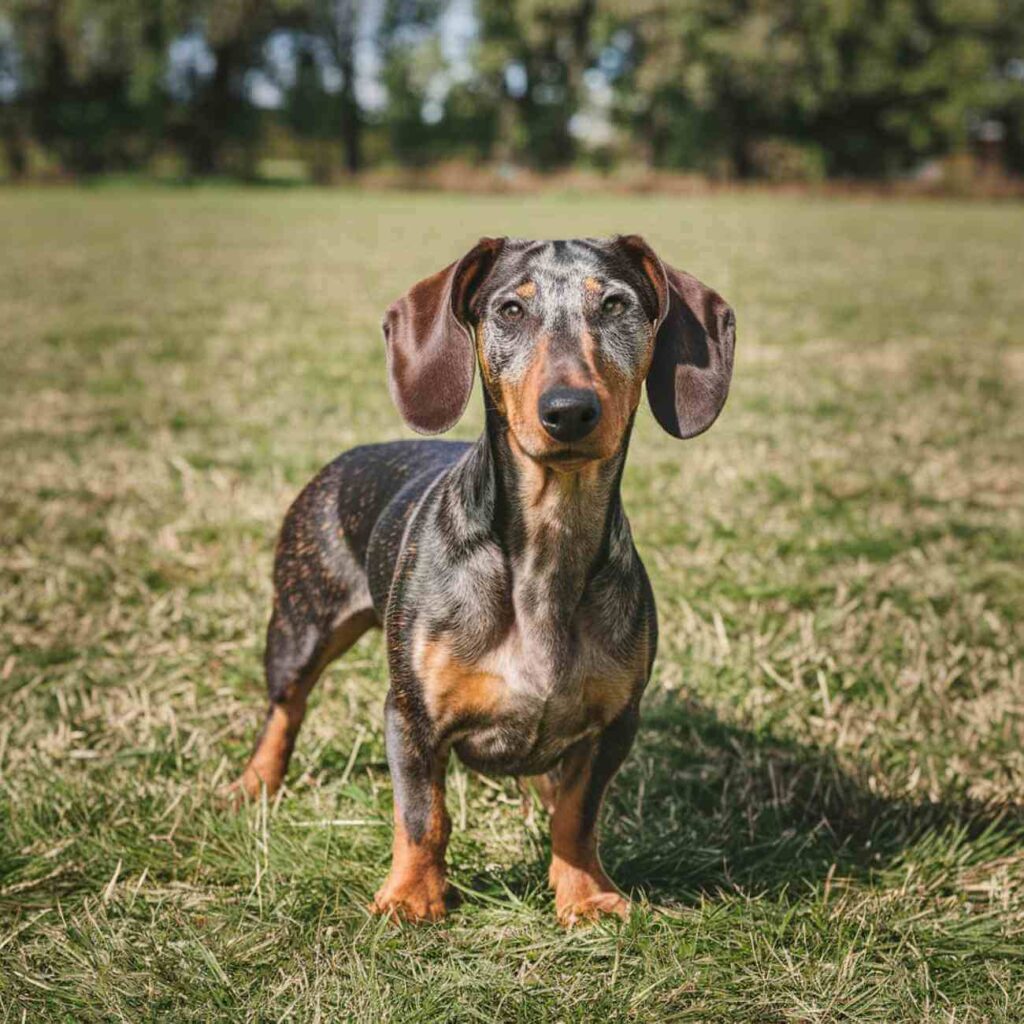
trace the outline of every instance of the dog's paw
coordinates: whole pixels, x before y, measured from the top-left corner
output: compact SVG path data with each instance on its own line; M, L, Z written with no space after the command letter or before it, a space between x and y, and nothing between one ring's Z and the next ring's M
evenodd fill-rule
M263 783L259 776L247 769L244 773L231 783L221 787L217 792L216 797L218 804L228 810L237 811L242 809L246 805L260 799Z
M617 916L624 920L629 918L632 904L628 899L617 892L602 892L564 904L557 908L558 921L567 929L583 923L593 922L604 916Z
M247 805L256 801L257 797L250 793L244 784L242 778L218 789L215 797L217 806L227 811L237 812L241 810Z
M368 908L371 913L386 917L393 921L420 922L435 922L440 920L446 915L445 888L443 882L431 884L416 883L412 884L396 884L388 880L376 894Z
M631 910L630 901L617 890L613 883L596 860L586 867L579 867L556 857L552 862L550 873L550 882L555 891L555 907L559 922L567 928L605 916L617 916L623 919L628 918Z

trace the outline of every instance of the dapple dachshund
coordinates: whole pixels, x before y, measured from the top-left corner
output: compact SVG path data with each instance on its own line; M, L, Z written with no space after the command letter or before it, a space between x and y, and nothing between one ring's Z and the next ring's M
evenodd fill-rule
M601 867L596 830L603 793L634 743L640 701L655 658L657 626L654 596L620 499L620 481L643 384L656 421L674 438L694 437L712 425L728 396L736 325L731 307L694 277L666 265L638 235L603 240L533 241L486 237L458 261L417 284L388 309L384 323L390 390L404 420L422 434L440 434L454 425L467 405L479 365L485 406L485 429L477 442L403 441L354 448L329 464L303 490L286 515L275 555L273 609L264 657L270 706L254 752L235 788L241 796L276 791L283 780L311 690L325 668L373 625L385 630L390 676L384 736L395 796L392 866L370 909L403 920L436 920L445 913L445 850L450 831L444 791L446 763L452 748L471 769L529 780L552 815L550 876L558 918L567 925L602 914L628 915L629 904Z

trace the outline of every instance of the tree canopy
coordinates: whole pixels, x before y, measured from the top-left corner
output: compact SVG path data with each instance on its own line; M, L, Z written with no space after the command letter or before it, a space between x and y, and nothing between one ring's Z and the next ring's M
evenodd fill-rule
M1024 173L1024 0L7 0L0 12L0 144L9 177L41 165L78 175L151 167L159 159L176 159L187 175L252 174L265 156L287 152L305 161L318 181L385 163L415 167L450 158L550 169L581 161L606 166L619 162L727 176L878 177L904 174L935 158L979 148Z

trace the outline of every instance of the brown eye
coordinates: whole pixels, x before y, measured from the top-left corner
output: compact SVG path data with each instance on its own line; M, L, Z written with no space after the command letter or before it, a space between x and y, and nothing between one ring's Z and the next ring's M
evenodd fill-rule
M603 300L601 306L602 313L607 316L614 317L621 315L627 309L627 301L625 297L620 295L610 295Z
M522 305L514 300L511 300L501 305L499 311L502 317L508 320L518 320L522 318L524 311Z

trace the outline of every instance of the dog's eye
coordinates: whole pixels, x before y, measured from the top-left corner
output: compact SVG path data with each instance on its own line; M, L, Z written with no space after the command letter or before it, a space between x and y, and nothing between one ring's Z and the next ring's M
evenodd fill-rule
M504 303L500 306L499 311L502 317L508 320L519 320L523 316L524 310L522 305L514 300L511 300Z
M623 313L626 309L629 302L625 296L616 294L607 296L602 302L601 309L603 314L610 317L616 317Z

